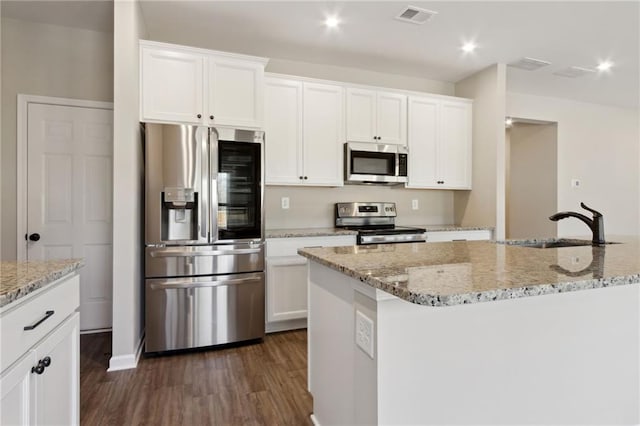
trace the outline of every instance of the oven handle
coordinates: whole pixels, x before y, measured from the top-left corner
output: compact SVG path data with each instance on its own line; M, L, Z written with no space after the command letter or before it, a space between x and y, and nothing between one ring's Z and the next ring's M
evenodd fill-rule
M250 254L259 254L263 248L253 248L251 249L220 250L194 251L181 251L177 250L151 251L150 256L155 258L174 257L189 257L210 256L227 255Z
M261 275L256 274L244 278L218 279L209 281L205 280L192 278L182 279L154 280L150 285L151 290L171 289L177 289L200 288L236 285L254 281L258 281L262 278Z

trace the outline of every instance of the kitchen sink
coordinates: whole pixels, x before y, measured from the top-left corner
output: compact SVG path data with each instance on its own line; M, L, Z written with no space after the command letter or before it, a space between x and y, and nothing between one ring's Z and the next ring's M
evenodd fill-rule
M568 239L550 239L546 240L520 240L504 241L499 243L510 245L515 245L530 248L559 248L568 247L587 246L591 246L592 244L591 240ZM608 242L604 244L619 244L615 242Z

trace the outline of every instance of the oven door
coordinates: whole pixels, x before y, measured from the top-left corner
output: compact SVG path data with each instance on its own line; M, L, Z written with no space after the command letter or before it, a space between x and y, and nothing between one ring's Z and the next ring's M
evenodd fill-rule
M345 143L345 181L348 183L398 183L398 157L397 146L393 145L388 145L365 143Z

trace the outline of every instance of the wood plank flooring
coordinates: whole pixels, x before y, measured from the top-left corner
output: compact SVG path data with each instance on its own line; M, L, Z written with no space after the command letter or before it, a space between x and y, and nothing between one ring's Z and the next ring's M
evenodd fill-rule
M88 426L103 425L311 425L312 399L307 390L306 329L266 335L263 343L216 350L194 352L162 357L142 357L136 369L106 373L111 350L111 333L104 333L81 336L80 396L81 400L81 423Z

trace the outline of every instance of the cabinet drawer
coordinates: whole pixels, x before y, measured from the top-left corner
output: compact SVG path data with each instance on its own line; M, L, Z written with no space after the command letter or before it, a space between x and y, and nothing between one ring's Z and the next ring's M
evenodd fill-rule
M338 236L304 237L284 238L279 238L267 239L266 244L266 254L267 258L271 257L290 256L296 256L298 249L306 247L322 247L347 246L356 244L356 235L340 235Z
M70 277L65 277L49 285L38 294L32 297L25 297L24 301L0 314L0 321L2 356L0 362L0 371L3 371L21 356L77 309L79 305L79 278L77 274ZM43 319L36 327L30 330L25 330L25 326L33 326ZM52 310L53 314L47 315Z

